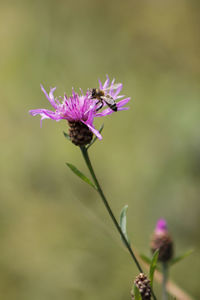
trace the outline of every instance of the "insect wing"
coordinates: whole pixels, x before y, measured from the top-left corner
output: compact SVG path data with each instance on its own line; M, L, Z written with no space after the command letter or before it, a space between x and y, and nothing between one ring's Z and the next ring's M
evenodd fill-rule
M120 83L116 83L118 84L114 84L110 86L107 88L103 89L104 91L109 92L111 90L115 90L119 88L119 87L123 85Z
M108 106L112 106L116 104L115 103L114 99L110 97L102 96L101 99L106 102L106 103Z

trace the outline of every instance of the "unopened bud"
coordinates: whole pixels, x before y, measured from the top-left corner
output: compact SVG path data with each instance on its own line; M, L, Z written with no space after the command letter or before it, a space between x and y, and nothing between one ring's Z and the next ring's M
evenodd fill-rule
M152 237L150 246L153 254L158 248L159 252L158 260L162 262L166 262L170 260L172 258L173 254L173 242L168 232L167 225L166 221L163 219L159 219L161 220L158 220L155 230Z

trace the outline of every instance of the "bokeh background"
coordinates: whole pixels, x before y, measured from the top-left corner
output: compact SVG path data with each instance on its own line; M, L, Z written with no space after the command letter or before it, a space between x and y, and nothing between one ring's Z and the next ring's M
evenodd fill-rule
M51 107L39 88L41 82L48 91L50 86L57 86L56 95L70 94L72 85L75 89L96 87L98 78L104 81L106 74L124 84L123 93L132 97L129 111L117 113L95 123L98 128L104 122L103 140L92 147L91 157L100 181L117 217L122 207L128 203L128 233L137 251L149 255L149 239L158 218L163 217L167 219L170 231L173 236L177 255L193 247L195 253L171 269L171 278L196 299L200 298L199 278L200 260L200 243L199 239L200 213L200 139L199 135L200 121L200 103L199 99L200 85L200 20L199 16L200 2L195 0L161 1L78 0L68 1L9 0L0 2L0 38L1 126L0 185L0 299L39 300L68 299L75 300L130 299L130 289L137 270L123 246L98 196L91 188L81 181L66 167L65 162L71 162L88 175L78 148L65 140L62 133L67 127L64 121L57 123L46 119L41 130L38 117L33 118L28 113L29 109ZM156 284L157 295L161 289Z

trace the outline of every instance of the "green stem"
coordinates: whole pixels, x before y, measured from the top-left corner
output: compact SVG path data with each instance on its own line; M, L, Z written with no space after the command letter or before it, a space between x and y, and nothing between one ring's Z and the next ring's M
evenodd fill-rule
M166 288L168 277L168 264L164 262L162 264L162 272L163 276L162 287L162 300L167 300L168 298L167 290Z
M92 166L88 153L87 149L84 147L80 147L84 159L92 177L97 188L97 190L113 222L116 228L125 244L138 269L140 273L143 273L143 271L127 239L122 231L120 226L115 217L110 206L109 205L107 200L98 181ZM156 300L156 298L152 290L152 295L154 299L155 300Z

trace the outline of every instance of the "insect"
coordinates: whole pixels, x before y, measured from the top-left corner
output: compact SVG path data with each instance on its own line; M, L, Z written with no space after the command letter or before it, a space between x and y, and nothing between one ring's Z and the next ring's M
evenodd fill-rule
M113 86L103 90L101 89L93 88L90 90L91 94L91 99L96 99L98 100L97 105L100 103L101 104L97 107L96 111L100 110L103 106L104 102L114 111L116 111L118 110L117 107L115 100L109 94L109 90L112 89L110 88L115 89L119 87L119 84L117 84Z

